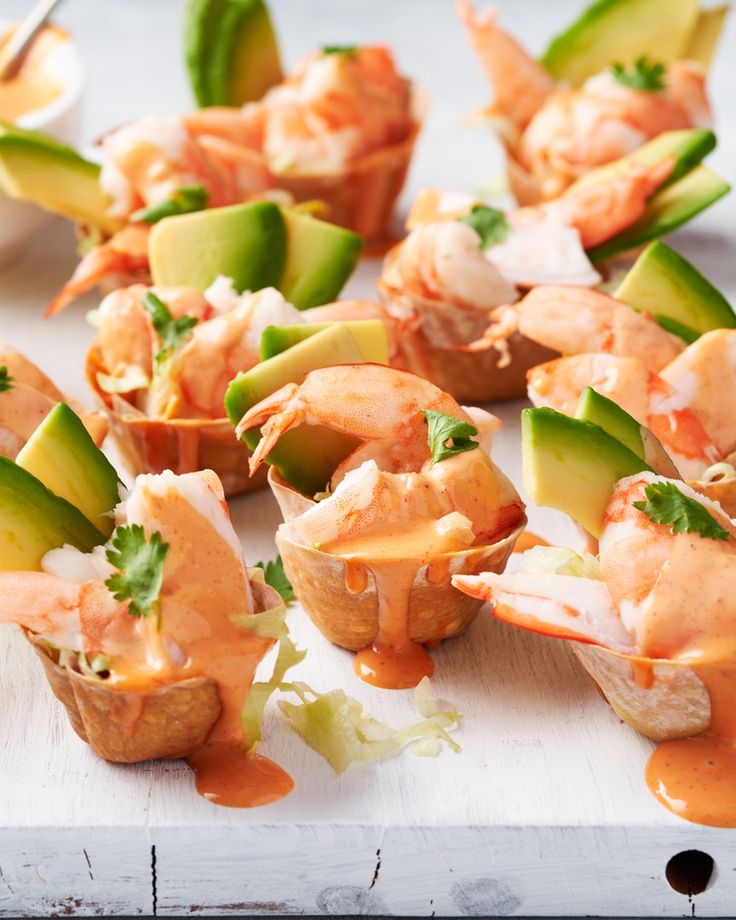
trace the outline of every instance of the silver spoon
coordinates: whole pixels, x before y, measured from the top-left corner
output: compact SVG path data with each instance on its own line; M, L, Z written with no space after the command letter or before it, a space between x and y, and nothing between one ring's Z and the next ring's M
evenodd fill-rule
M22 60L24 54L40 29L44 24L53 10L61 0L40 0L17 28L10 39L0 52L0 82L10 79L15 73Z

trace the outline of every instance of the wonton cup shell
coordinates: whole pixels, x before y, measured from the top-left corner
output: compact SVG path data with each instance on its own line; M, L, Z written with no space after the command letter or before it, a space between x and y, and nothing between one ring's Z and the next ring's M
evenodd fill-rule
M701 481L689 481L688 484L699 493L714 501L719 503L727 515L731 518L736 518L736 478L724 478L726 479L715 480L707 482Z
M344 559L295 542L288 538L282 525L277 532L276 541L288 577L300 602L315 625L328 640L341 647L355 651L365 648L376 639L378 631L378 599L373 574L368 570L366 589L359 594L352 594L345 586L346 564ZM477 574L483 571L502 572L527 521L523 518L512 533L496 544L471 547L464 551L440 554L429 562L447 562L447 571L439 583L427 581L427 565L423 565L417 573L409 600L409 636L415 643L432 643L462 634L475 618L483 603L464 594L451 585L452 574ZM295 490L272 468L269 473L269 482L287 524L314 505L313 501Z
M389 235L395 204L404 184L427 105L425 94L414 86L412 93L412 123L408 134L404 139L360 157L337 173L272 173L261 151L244 148L238 155L245 161L251 160L250 168L262 175L268 186L290 193L297 203L318 200L326 206L325 219L360 234L369 242L377 242Z
M98 402L108 416L111 434L125 464L134 475L145 473L159 473L167 469L179 474L208 469L214 470L221 479L226 496L231 496L260 488L265 484L265 472L251 478L247 475L250 452L245 443L237 439L232 425L228 419L156 419L147 417L119 395L106 393L98 384L97 372L108 372L102 363L99 349L93 344L86 357L86 374L88 382Z
M382 299L402 316L415 316L418 321L415 328L401 335L398 342L399 352L395 365L426 378L460 402L477 403L498 401L523 397L527 391L526 374L531 368L556 358L559 354L515 332L507 341L509 361L503 366L498 366L504 356L494 348L476 352L456 350L456 345L465 345L481 338L490 321L487 313L470 310L454 304L420 297L405 293L381 280L378 285Z
M711 720L710 696L704 683L693 669L681 663L659 659L649 659L620 653L598 646L572 642L573 652L599 687L617 715L641 733L656 741L674 740L698 734L709 727Z
M133 763L156 759L186 757L201 747L220 714L221 705L216 682L208 677L196 677L146 691L130 691L110 688L103 679L91 678L57 664L50 655L47 645L26 631L26 637L40 658L52 692L64 706L73 730L104 760L121 763ZM256 611L270 609L282 603L280 596L269 586L253 579L252 586Z

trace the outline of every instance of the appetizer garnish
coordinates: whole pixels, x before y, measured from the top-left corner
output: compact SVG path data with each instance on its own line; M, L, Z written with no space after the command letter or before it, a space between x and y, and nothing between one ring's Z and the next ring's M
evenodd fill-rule
M648 787L663 805L687 820L721 826L736 826L736 735L732 712L735 655L733 592L729 584L736 569L736 528L721 507L683 483L643 471L647 466L634 451L596 425L537 409L524 412L524 476L531 495L565 511L600 539L600 557L559 548L537 548L524 555L524 571L503 575L455 576L455 585L472 596L492 602L495 616L535 632L571 640L574 652L597 682L619 717L661 743L646 767Z
M528 203L555 198L586 172L637 151L645 142L668 131L710 126L711 113L705 90L705 69L694 60L649 60L646 46L629 65L614 57L574 89L566 83L557 84L545 65L532 59L515 40L498 28L495 13L477 14L468 0L460 0L459 9L494 89L495 98L490 114L501 120L499 134L507 147L510 180L518 198ZM660 30L667 30L669 17L663 15ZM580 34L575 42L580 49L586 47Z
M274 288L238 295L230 279L220 277L203 293L193 288L132 286L109 293L92 317L98 331L87 357L87 377L102 407L109 413L113 436L134 473L175 469L182 473L210 467L218 473L228 494L259 485L245 474L246 448L233 437L232 427L225 414L224 399L230 382L237 374L251 371L264 396L283 383L269 360L261 361L264 330L299 330L275 345L273 332L268 338L273 356L288 350L287 361L310 368L342 360L388 360L385 326L379 318L331 324L332 306L300 313ZM377 307L359 301L335 305L334 315L338 320L352 311L359 316L379 312Z
M0 344L0 455L15 459L36 430L58 402L67 398L39 368L17 351ZM84 413L72 400L68 401L78 412L97 445L103 441L107 431L105 416L98 412Z
M524 523L523 504L511 484L488 458L491 437L499 421L481 410L464 410L447 394L415 375L372 364L333 367L308 373L301 385L289 384L246 412L236 428L239 434L261 429L250 465L254 473L285 435L319 425L352 438L352 447L325 476L317 500L299 492L273 472L271 482L286 519L276 535L285 569L299 599L322 632L334 643L357 651L356 672L369 683L391 688L414 686L434 668L423 645L463 632L479 608L462 604L449 582L450 573L489 567L502 570Z

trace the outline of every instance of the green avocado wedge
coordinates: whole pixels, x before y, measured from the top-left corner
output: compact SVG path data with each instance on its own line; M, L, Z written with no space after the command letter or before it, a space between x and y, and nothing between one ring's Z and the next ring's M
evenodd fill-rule
M368 344L360 341L346 323L337 322L299 342L236 377L229 385L225 398L225 410L232 424L236 425L249 409L288 383L300 384L308 372L326 367L344 364L364 363ZM302 425L283 435L267 459L291 485L310 496L324 490L334 470L359 443L357 439L321 426ZM244 440L252 450L260 439L259 431L253 430L245 434Z
M262 0L189 0L185 9L184 34L185 59L190 81L197 103L201 106L239 106L261 98L267 90L281 81L283 77L277 40L266 5Z
M286 299L298 309L302 310L334 301L353 272L362 252L363 238L353 232L291 209L283 209L287 237L287 251L284 272L278 287Z
M681 478L678 470L661 442L649 429L639 423L620 406L590 387L586 387L581 393L576 409L575 418L595 423L631 450L658 473L669 478L677 479Z
M712 61L729 8L728 4L701 9L695 26L683 55L685 59L699 62L707 71Z
M73 149L40 132L29 131L0 121L0 187L9 197L31 202L52 213L98 228L106 234L112 234L121 228L122 224L118 219L110 217L107 212L111 201L99 186L100 166L84 158Z
M570 27L553 39L540 60L554 77L578 87L589 77L604 70L615 62L629 66L641 55L647 55L666 64L684 57L699 20L698 0L595 0Z
M50 550L69 544L89 553L96 545L105 543L105 536L92 525L84 515L70 503L51 492L40 480L6 457L0 457L0 570L11 571L40 570L41 558Z
M287 326L269 326L262 332L260 347L260 360L265 361L306 339L333 326L334 322L321 322L319 323L304 323ZM382 320L353 320L341 322L353 336L362 354L362 362L388 364L388 344L385 325Z
M632 450L597 424L568 416L548 408L523 409L521 417L523 485L528 495L536 504L557 509L564 512L596 538L601 535L605 512L616 484L620 479L652 468Z
M698 166L676 182L657 192L649 201L644 215L630 227L598 246L586 251L592 263L596 263L633 249L671 232L709 207L729 192L730 184L706 167Z
M660 240L651 243L639 256L614 293L615 298L637 310L650 312L666 329L671 322L693 331L695 337L706 332L720 328L736 328L736 314L724 296L685 258Z
M74 505L105 537L109 537L115 527L111 513L119 501L119 479L115 470L101 450L96 446L80 419L73 410L63 403L58 403L37 428L17 456L16 463L43 483L50 491Z
M284 271L286 256L286 229L281 209L274 202L260 201L211 209L165 218L154 225L150 235L149 256L154 285L169 286L187 286L204 291L220 274L231 278L238 292L278 286Z

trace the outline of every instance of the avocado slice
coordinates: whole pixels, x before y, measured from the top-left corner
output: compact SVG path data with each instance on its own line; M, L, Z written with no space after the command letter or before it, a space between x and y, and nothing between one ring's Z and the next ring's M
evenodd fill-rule
M52 213L99 228L106 234L111 234L122 228L122 222L106 214L111 202L99 185L100 166L84 158L73 149L42 133L27 130L0 121L0 187L9 197L31 202Z
M363 347L346 323L336 322L236 377L229 385L225 398L226 412L233 425L237 424L247 410L288 383L301 383L308 372L325 367L344 364L364 363ZM324 489L335 469L359 444L358 439L321 426L302 425L283 435L267 459L291 485L310 496ZM260 440L260 432L253 430L244 436L245 441L252 450Z
M675 159L672 172L662 188L666 188L688 173L702 161L717 145L716 135L710 129L682 129L664 132L641 146L632 153L589 171L571 185L568 191L573 191L609 181L617 175L628 171L632 163L639 163L649 166L654 166L671 156Z
M306 323L287 326L268 326L262 334L260 346L260 360L265 361L306 339L333 326L334 322L322 322L318 323ZM380 320L353 320L340 322L348 329L355 339L361 352L362 362L388 364L388 343L385 324Z
M286 229L281 209L274 202L260 201L211 209L165 218L154 225L150 235L149 254L153 284L164 286L188 286L204 291L220 274L231 278L238 292L277 286L283 274L286 255Z
M672 479L681 479L680 474L666 450L657 437L646 427L640 424L620 406L590 387L586 387L581 393L576 409L575 418L594 423L598 425L631 450L658 473Z
M363 240L358 234L291 209L284 209L287 238L287 254L283 275L278 286L284 297L298 309L302 310L334 301L337 297L355 268L363 248Z
M736 327L736 314L726 299L694 266L674 250L661 241L654 241L642 252L613 295L636 310L649 312L659 321L672 321L694 332L696 336L715 329Z
M699 11L699 15L683 56L686 59L698 62L707 70L709 68L718 43L725 19L729 11L729 6L725 4Z
M190 81L196 100L200 106L239 106L261 98L267 90L281 81L283 77L277 40L264 0L189 0L185 13L184 40L185 58Z
M595 263L635 248L661 236L666 235L704 210L728 193L731 185L706 167L698 166L676 182L657 192L649 201L644 215L630 227L598 246L587 251L588 257Z
M654 54L655 60L669 63L682 57L698 21L698 0L598 0L588 7L574 23L552 41L542 57L542 63L557 78L578 87L589 77L602 71L616 61L629 66L640 56Z
M530 498L539 505L555 508L566 513L596 538L601 535L605 512L616 484L620 479L652 468L633 451L598 425L565 415L549 408L524 409L521 416L523 483Z
M56 495L66 500L79 509L107 539L114 529L114 522L110 513L119 502L119 479L115 470L103 453L94 443L79 417L65 403L58 403L40 424L17 456L16 463L39 480Z
M40 570L41 559L49 550L70 544L85 552L90 552L96 545L105 543L105 536L93 526L81 512L67 501L53 494L41 481L8 458L0 456L0 570L15 571Z

